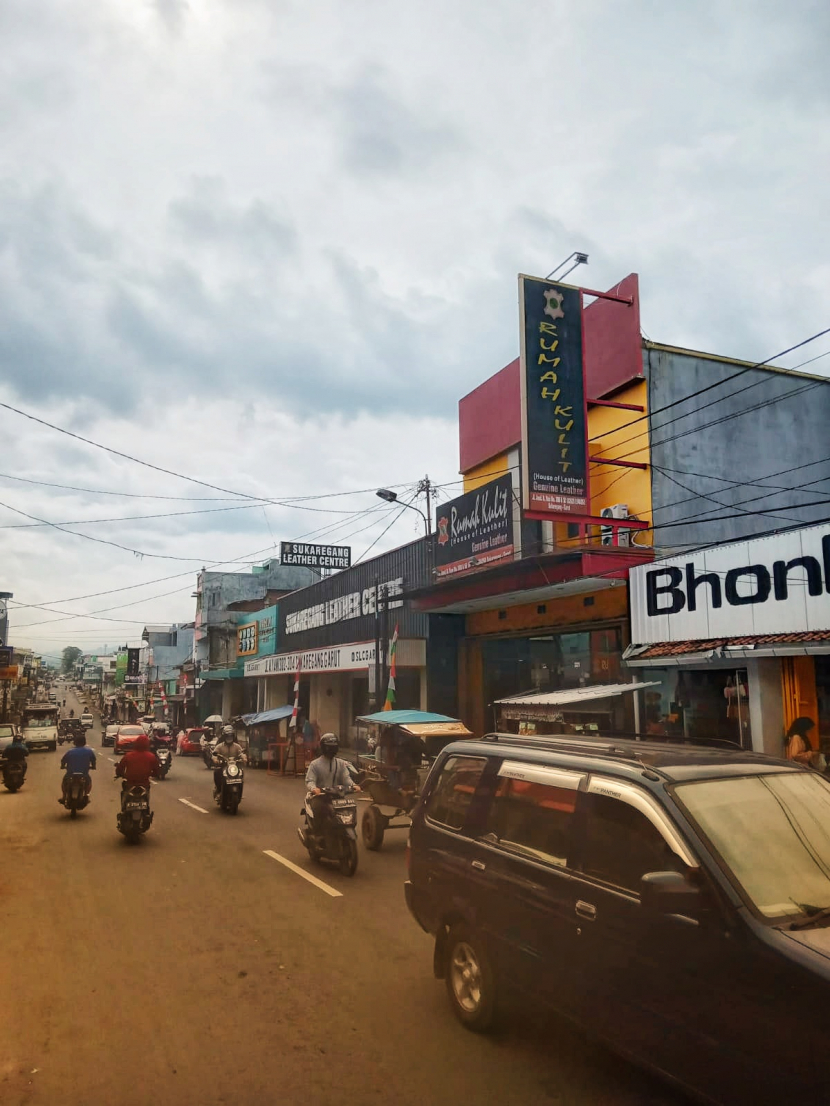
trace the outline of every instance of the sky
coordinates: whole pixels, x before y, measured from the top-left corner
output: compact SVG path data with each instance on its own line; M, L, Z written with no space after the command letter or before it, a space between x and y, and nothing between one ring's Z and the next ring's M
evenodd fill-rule
M203 564L232 568L267 559L281 539L343 541L360 558L415 538L424 526L416 513L381 502L373 489L393 485L407 501L427 473L447 499L458 493L457 400L518 354L516 273L544 275L575 249L590 254L582 284L607 289L632 270L640 274L642 329L653 340L759 361L830 325L830 223L827 206L830 8L823 0L677 0L527 0L521 5L501 0L291 0L0 0L0 403L180 476L158 473L0 406L0 590L12 591L10 641L52 654L71 643L93 651L139 638L143 624L193 620L195 574ZM830 373L830 339L779 363Z

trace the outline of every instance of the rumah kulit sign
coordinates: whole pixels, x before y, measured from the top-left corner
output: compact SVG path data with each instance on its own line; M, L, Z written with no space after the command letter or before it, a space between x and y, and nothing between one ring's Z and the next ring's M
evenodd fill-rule
M513 494L512 477L507 474L459 497L436 510L436 541L434 567L438 579L473 571L513 557Z
M825 524L713 548L635 568L630 573L633 643L644 644L830 630L830 526Z
M521 336L522 481L522 505L525 511L553 517L570 514L587 515L589 506L586 391L583 352L582 295L578 288L520 275L519 288Z

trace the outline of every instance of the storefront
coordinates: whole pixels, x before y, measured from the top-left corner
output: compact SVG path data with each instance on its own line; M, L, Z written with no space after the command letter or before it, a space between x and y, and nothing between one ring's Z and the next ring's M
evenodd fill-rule
M421 586L428 580L428 545L423 539L340 572L280 599L276 635L279 650L272 655L248 659L244 669L246 682L256 682L256 700L252 709L266 711L294 702L294 684L299 675L299 705L301 713L323 731L332 730L345 739L353 734L355 718L382 704L388 687L391 642L395 637L395 703L400 708L426 709L428 694L428 619L413 609L406 596L410 588Z
M660 684L643 692L645 731L730 740L748 749L781 755L785 732L794 718L808 716L816 723L811 736L816 748L830 740L830 526L823 524L703 550L634 569L631 574L631 644L625 653L625 664Z

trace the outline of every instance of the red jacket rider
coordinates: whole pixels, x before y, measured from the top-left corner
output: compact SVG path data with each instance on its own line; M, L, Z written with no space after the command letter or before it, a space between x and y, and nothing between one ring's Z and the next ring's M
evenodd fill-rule
M149 738L142 733L135 741L132 749L125 754L115 770L117 776L123 777L129 786L138 785L149 789L151 776L159 777L159 760L149 747Z

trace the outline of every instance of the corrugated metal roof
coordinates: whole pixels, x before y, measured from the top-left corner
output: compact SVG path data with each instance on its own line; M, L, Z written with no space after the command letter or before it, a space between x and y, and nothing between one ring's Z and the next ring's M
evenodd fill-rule
M530 693L504 698L496 701L497 704L510 704L532 706L550 706L571 704L607 698L634 691L645 687L656 686L656 682L652 682L593 685L577 688L544 693Z

